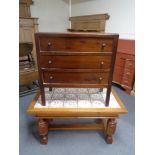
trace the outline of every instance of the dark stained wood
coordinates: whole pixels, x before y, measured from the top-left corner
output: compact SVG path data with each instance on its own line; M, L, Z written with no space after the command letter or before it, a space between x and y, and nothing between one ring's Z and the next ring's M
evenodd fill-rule
M88 84L84 83L86 84L76 83L44 83L43 86L46 87L50 87L65 88L107 88L108 86L107 82L106 84Z
M117 46L118 34L94 33L36 33L35 36L38 63L40 82L42 101L42 105L45 105L44 87L73 87L84 88L88 87L93 88L107 88L106 105L107 107L109 104L109 99L111 90L111 86L116 53Z
M40 49L42 52L45 51L70 51L75 52L73 51L86 52L95 52L93 51L100 52L112 52L112 46L113 40L111 39L104 39L100 38L96 39L87 37L88 38L82 38L84 37L78 38L64 37L57 37L51 36L53 37L46 37L48 36L42 37L41 35L40 40Z
M44 68L61 68L78 69L105 69L110 68L111 56L112 55L98 56L87 56L89 55L83 56L73 56L69 55L71 56L41 56L40 59L41 67Z
M64 73L62 72L43 72L43 75L44 83L68 83L73 84L71 83L76 84L76 83L79 84L106 84L108 81L109 74L108 72L102 73L94 73L96 72L92 73L93 72L87 73L83 73L77 72L79 73L73 72Z
M38 122L38 128L40 139L40 143L45 144L47 144L48 140L48 121L45 119L39 119Z
M80 55L85 56L103 56L110 55L111 57L112 52L101 52L103 51L99 52L85 52L73 51L75 52L69 51L51 51L53 52L49 51L43 51L45 52L40 52L40 56L45 56L46 55L51 56L49 55L56 56L63 56L61 55L65 56L69 55L67 56L71 55L69 56L76 56L74 55L78 56L82 56Z
M116 55L117 46L118 42L118 38L116 37L114 37L113 51L112 60L111 65L110 63L111 67L110 65L111 70L110 71L108 84L106 96L106 100L105 103L106 101L106 106L110 105L109 104L111 89L112 82L114 67Z
M88 124L84 123L86 124L53 124L49 126L49 130L105 130L103 123L97 123L99 124L95 123L86 123Z
M116 124L117 124L115 119L108 119L107 123L106 132L107 136L106 134L106 143L108 144L112 144L113 140L112 136L115 132L116 128Z
M133 40L128 40L120 39L118 43L118 47L117 52L115 66L113 77L113 82L117 83L118 84L124 88L125 88L126 92L130 93L133 88L135 72L135 41Z

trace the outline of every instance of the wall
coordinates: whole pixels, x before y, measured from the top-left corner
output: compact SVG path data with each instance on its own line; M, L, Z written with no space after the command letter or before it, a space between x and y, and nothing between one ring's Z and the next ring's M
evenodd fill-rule
M134 0L72 0L71 14L72 16L85 15L103 13L107 13L110 15L110 19L107 21L106 28L106 32L117 33L121 34L120 35L120 38L134 39L134 33L135 35L134 28L134 23L135 25L134 18Z
M115 33L119 33L121 38L134 39L134 33L135 35L134 28L134 0L32 0L35 2L34 3L31 7L31 14L33 17L37 17L39 18L38 23L39 21L39 31L45 32L56 31L64 32L69 26L69 21L68 19L71 11L71 16L84 15L92 14L105 13L109 13L111 19L107 20L106 28L106 32ZM71 1L71 6L69 5L69 1Z
M42 32L55 32L59 31L62 32L66 31L67 28L69 28L69 20L68 22L69 14L69 1L67 0L33 0L35 4L31 5L31 16L33 17L37 17L39 18L38 23L39 21L39 31Z

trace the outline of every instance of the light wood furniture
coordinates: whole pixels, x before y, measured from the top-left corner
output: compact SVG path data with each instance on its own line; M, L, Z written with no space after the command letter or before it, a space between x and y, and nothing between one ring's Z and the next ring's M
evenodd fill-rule
M34 62L32 55L33 44L32 43L28 43L27 42L23 43L19 43L19 67L20 71L19 78L19 83L20 85L24 85L32 83L37 80L38 80L38 71L35 63Z
M19 42L22 43L26 43L28 42L33 44L32 55L32 57L34 61L34 67L27 67L22 69L21 67L20 70L19 77L20 81L19 79L19 84L22 85L29 84L36 80L38 80L38 73L37 64L36 51L35 44L34 33L38 31L38 24L37 22L38 18L20 18L19 25L20 23L19 32Z
M48 140L48 131L53 130L99 130L103 131L106 135L105 141L106 139L107 144L111 144L113 140L113 134L115 133L116 127L116 120L120 114L126 114L127 112L126 108L125 107L119 98L114 90L112 90L112 92L116 99L120 107L121 108L34 108L34 106L40 95L40 93L38 93L32 101L27 110L28 114L33 115L37 118L38 121L37 124L40 137L40 142L43 144L47 144ZM57 125L52 123L52 120L58 118L85 118L91 118L89 119L96 118L98 121L96 123L76 124L70 124L66 125L62 124Z
M119 38L117 51L116 58L114 72L113 78L113 82L118 84L123 87L126 91L127 93L131 93L131 92L133 89L134 82L135 76L135 42L134 40L130 40L120 39Z
M28 59L27 58L27 56L24 58L25 53L29 52L29 54L28 56L30 61L29 61L30 63L26 65L25 63L24 65L20 63L19 69L19 85L21 86L30 84L35 83L36 85L36 80L38 80L38 74L36 54L35 42L34 37L34 33L38 31L38 18L35 18L31 17L30 6L32 4L33 4L32 0L19 0L19 39L20 46L19 47L19 57L20 55L19 61ZM27 43L32 44L32 51L25 51L25 49L27 49L26 45ZM28 91L20 92L20 96L22 94L26 94L26 92L30 92L33 90L28 87L29 89Z
M31 67L29 68L22 69L20 70L19 81L19 85L24 85L33 83L35 80L38 80L38 69L35 67Z
M30 5L33 4L32 0L19 0L19 17L31 17L30 9Z
M107 14L97 14L93 15L79 16L70 17L69 19L71 22L71 28L67 30L72 31L85 31L90 32L90 31L94 32L96 31L100 32L100 31L104 32L105 30L106 20L108 20L110 16Z
M44 88L47 87L51 88L54 87L58 87L87 88L107 88L106 101L106 106L110 105L109 104L109 99L111 90L111 86L116 53L118 37L118 34L93 33L50 33L36 33L35 36L37 53L38 65L40 81L40 87L41 91L42 105L45 105L45 95Z
M34 35L35 32L38 32L38 18L20 18L19 21L19 42L29 42L33 43L33 47L32 54L35 61L35 63L37 63L36 54L35 42Z

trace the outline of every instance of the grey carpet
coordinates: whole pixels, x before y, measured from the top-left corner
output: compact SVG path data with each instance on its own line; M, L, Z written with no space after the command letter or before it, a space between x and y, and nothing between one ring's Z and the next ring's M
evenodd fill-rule
M19 119L19 123L20 128L19 129L20 155L105 155L134 155L135 149L135 118L135 113L134 96L129 96L123 91L116 87L114 87L120 98L123 102L128 110L128 115L121 115L117 121L117 129L115 134L113 137L113 144L109 145L105 143L103 133L99 131L50 131L48 136L49 138L47 145L41 145L38 140L38 136L36 126L36 122L34 117L27 114L26 110L30 102L35 94L28 95L20 98L19 113L20 118ZM74 122L81 122L84 120L78 119L71 119L67 121ZM66 120L56 120L57 123L66 122Z

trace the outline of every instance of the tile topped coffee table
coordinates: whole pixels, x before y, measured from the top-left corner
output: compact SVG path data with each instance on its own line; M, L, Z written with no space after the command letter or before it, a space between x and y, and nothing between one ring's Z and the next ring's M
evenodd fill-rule
M28 113L35 116L38 120L38 128L40 136L40 142L45 145L48 141L48 131L51 130L101 130L107 134L105 139L108 144L112 144L112 136L115 132L116 128L116 118L121 114L126 114L127 110L119 98L116 92L113 89L110 98L109 107L106 107L105 104L106 88L101 93L99 89L95 88L87 89L89 88L54 88L50 92L48 88L45 88L46 103L43 107L41 103L40 93L38 93L32 101L30 105L27 110ZM52 120L58 118L94 118L98 119L97 123L73 124L52 124Z

